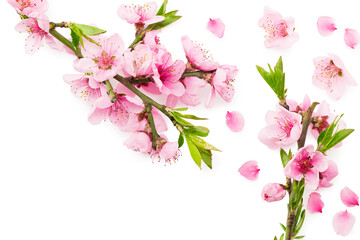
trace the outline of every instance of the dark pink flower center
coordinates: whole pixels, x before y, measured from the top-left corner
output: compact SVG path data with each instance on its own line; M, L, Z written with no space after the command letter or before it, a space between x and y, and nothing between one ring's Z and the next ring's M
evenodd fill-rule
M34 33L40 36L41 36L42 39L45 35L49 34L48 33L39 27L37 21L36 24L32 26L29 26L29 31L34 34Z
M288 34L287 29L287 25L284 23L282 23L277 26L278 35L283 36L281 37L286 37Z
M318 131L319 135L323 130L328 128L329 126L329 124L327 120L328 120L329 116L325 115L327 116L319 116L313 117L312 122L313 126L312 129L316 129Z
M20 6L20 11L22 11L26 8L31 6L31 0L17 0L17 2L21 7Z
M307 152L303 154L302 155L297 161L297 164L301 173L304 175L312 168L314 167L311 162L312 159L308 152Z
M289 117L284 117L282 118L276 118L279 125L280 130L285 134L285 138L289 138L290 137L292 128L295 126L295 121L290 119Z
M108 70L112 68L112 67L115 63L115 56L110 56L107 52L103 51L101 55L97 58L95 60L99 69Z

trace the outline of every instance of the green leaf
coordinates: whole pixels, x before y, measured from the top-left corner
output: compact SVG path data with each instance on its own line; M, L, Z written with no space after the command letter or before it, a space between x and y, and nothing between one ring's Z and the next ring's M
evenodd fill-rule
M347 137L353 132L354 132L354 129L343 129L335 133L335 135L331 138L330 142L326 145L325 144L325 149L329 150L330 149L335 146L342 141Z
M85 35L90 35L90 36L102 34L106 32L105 30L99 29L99 28L87 25L74 23L71 23L70 25L70 29L74 30L74 27L80 29L84 36Z
M190 152L191 156L194 161L199 167L201 170L201 155L197 146L193 143L191 138L186 134L185 133L185 138Z
M195 120L209 120L206 118L202 118L192 115L187 114L183 115L181 113L181 117L183 118Z
M280 237L280 240L283 240L284 239L284 235L283 233Z
M163 4L161 6L156 14L156 15L161 16L162 16L166 13L166 9L168 2L168 0L164 0Z
M220 151L220 150L208 143L199 137L195 135L188 135L193 143L200 148L206 149L209 150Z
M277 64L276 63L274 70L275 68L275 72L283 73L283 66L282 57L280 56L278 61Z
M182 134L179 134L178 143L178 148L181 148L183 146L184 142L184 138Z
M288 154L281 148L280 150L280 154L283 167L285 168L287 164L291 159L290 159Z
M185 111L189 109L186 107L184 108L177 108L172 110L179 111Z
M276 236L275 235L274 240L278 240Z
M75 48L78 48L80 44L80 37L82 36L80 36L72 30L71 29L71 34L72 42Z
M261 67L260 66L256 66L257 69L260 74L263 78L273 90L274 85L272 81L272 79L270 73L266 71Z
M298 223L297 222L296 227L294 231L294 234L297 235L301 229L301 227L302 227L305 220L305 214L306 216L305 210L302 210L300 217L300 219Z
M284 232L286 232L286 228L281 222L280 225Z
M297 236L292 239L301 239L305 237L304 235L302 236Z
M176 113L178 112L169 112L172 117L174 117L174 118L177 122L178 123L182 126L185 127L191 127L194 125L189 122L181 118L179 114Z
M211 169L212 169L212 154L210 150L202 149L203 148L198 148L199 151L202 159L205 164Z
M92 39L86 35L84 35L82 36L90 42L98 46L100 46L99 43Z
M150 25L149 28L151 30L158 30L163 28L173 23L181 18L181 16L176 16L176 13L179 11L177 10L169 12L164 15L165 19L163 21Z
M187 129L186 130L187 133L195 135L202 137L204 137L208 136L209 132L209 129L205 127L199 126L192 126L194 127L190 127Z

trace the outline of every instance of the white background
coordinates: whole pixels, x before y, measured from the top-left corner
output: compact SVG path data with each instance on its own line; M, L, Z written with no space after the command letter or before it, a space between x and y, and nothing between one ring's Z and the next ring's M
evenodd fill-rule
M322 239L343 239L333 231L331 223L334 213L347 209L340 201L340 190L347 185L360 196L359 166L360 87L347 87L345 94L339 101L332 101L324 91L314 87L311 82L313 71L312 58L330 53L338 54L359 84L360 82L360 49L351 50L343 41L344 28L360 29L357 0L347 1L287 1L283 0L259 1L172 1L168 5L169 10L179 9L183 19L160 33L161 41L173 54L174 58L185 59L180 40L183 34L203 44L221 64L236 64L240 70L235 84L236 94L231 104L226 104L220 99L215 107L206 109L201 105L188 111L211 119L203 123L212 130L207 140L224 152L214 154L213 169L198 169L184 146L181 151L183 155L176 164L152 163L149 156L133 152L122 145L129 134L121 132L109 123L94 126L87 122L88 106L70 93L69 86L63 82L62 75L75 72L72 67L72 57L45 47L33 56L27 56L24 51L24 36L13 30L19 19L14 10L3 0L0 4L0 16L2 23L0 43L1 60L0 177L0 240L47 239L87 240L94 239L208 239L272 239L282 231L278 222L285 222L287 197L282 202L266 203L260 197L261 188L269 182L283 182L284 178L278 152L270 150L257 139L258 132L265 124L264 118L266 111L274 109L276 102L275 96L256 71L255 65L275 64L279 56L283 56L289 98L301 101L306 93L315 101L327 100L336 114L345 113L344 119L349 127L357 130L340 148L329 153L329 158L336 161L340 173L331 189L320 190L325 205L322 214L308 215L302 231L307 240ZM131 1L110 0L96 1L51 0L48 15L53 22L70 21L87 24L94 23L111 33L118 32L128 45L133 39L133 27L118 18L116 12L120 4ZM293 16L300 39L290 50L266 49L263 44L263 31L256 25L266 5L286 16ZM245 116L245 129L240 133L232 133L225 125L226 110L238 110ZM331 16L336 19L338 30L331 37L322 37L317 33L316 22L319 16ZM240 176L236 170L247 160L257 160L261 169L258 181L251 182ZM204 28L210 18L220 17L226 25L224 39L218 39ZM357 218L353 231L345 239L360 240L360 207L349 209ZM178 138L169 123L171 141Z

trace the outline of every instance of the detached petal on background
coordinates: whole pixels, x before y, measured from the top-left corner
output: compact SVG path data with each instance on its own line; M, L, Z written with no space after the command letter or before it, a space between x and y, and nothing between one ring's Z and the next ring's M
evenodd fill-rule
M257 161L251 160L253 161L248 161L243 164L239 169L238 171L241 175L249 180L256 180L258 176L260 169L259 170Z
M322 16L321 18L320 16L317 22L317 27L320 34L320 35L324 36L328 36L329 35L337 29L335 26L335 22L333 18L325 16Z
M356 30L347 28L346 27L344 36L344 40L346 44L346 45L353 49L359 44L360 39L360 35Z
M210 19L207 25L207 29L211 32L216 36L219 38L222 38L224 34L225 28L225 24L219 18L213 19L210 18Z
M244 118L242 114L236 111L229 112L229 110L226 115L226 124L229 128L231 131L236 132L241 132L244 127Z
M311 213L322 213L322 208L323 210L324 205L323 201L321 199L321 195L319 193L315 192L314 192L309 195L309 197L308 201L307 210Z
M353 227L355 222L355 216L350 213L346 211L342 211L342 212L337 213L334 217L332 222L334 230L338 235L345 236L348 234L349 234Z
M347 187L345 187L345 188L341 190L340 196L342 201L346 206L350 207L359 206L359 199L358 195L351 190Z

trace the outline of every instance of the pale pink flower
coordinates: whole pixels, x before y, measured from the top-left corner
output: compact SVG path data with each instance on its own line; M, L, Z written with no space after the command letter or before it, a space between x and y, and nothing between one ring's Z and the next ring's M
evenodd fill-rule
M166 18L163 16L156 16L157 9L157 5L156 2L149 2L142 5L134 5L136 4L128 5L121 5L118 10L118 16L122 19L127 21L128 23L133 24L143 24L147 26L147 25L159 22L164 20Z
M222 21L222 20L218 18L212 19L210 17L209 23L208 21L207 26L206 28L216 36L219 38L222 38L224 34L225 29L225 25Z
M324 36L328 36L329 35L337 29L335 26L335 21L333 18L325 16L322 16L318 18L317 25L318 30L320 34L320 35Z
M160 150L154 152L151 156L153 159L157 158L159 162L162 160L164 160L166 165L166 163L170 163L170 165L172 161L176 162L180 154L180 151L178 147L178 142L165 142L167 143L163 144Z
M354 225L355 221L355 216L347 211L342 211L338 213L333 217L333 219L332 224L335 231L338 235L344 236L348 235L351 231Z
M302 119L301 115L293 112L291 112L282 107L278 105L277 107L277 111L268 111L266 115L266 120L267 126L260 131L258 136L260 141L266 145L271 149L274 149L288 146L296 142L299 138L301 134L301 127L302 129L301 123Z
M316 189L319 184L319 173L325 171L328 167L328 161L322 153L314 150L314 148L311 144L307 146L299 149L292 159L289 161L284 170L285 175L290 178L294 179L299 182L302 178L306 178L305 179L306 186L310 189Z
M122 55L124 51L124 44L122 39L117 33L108 38L102 35L94 37L93 36L94 40L98 41L99 46L93 43L84 40L84 49L82 52L85 57L75 61L74 66L78 71L85 73L93 73L95 81L102 82L108 80L115 76L122 65Z
M326 188L331 187L333 184L329 182L338 175L338 169L336 163L333 161L329 160L328 163L329 163L328 167L325 171L321 172L320 171L319 179L320 179L319 183L319 187Z
M236 111L232 111L232 112L227 111L226 118L226 124L231 131L236 132L240 132L244 127L244 118L242 114Z
M252 160L246 162L240 167L238 171L241 175L249 180L255 180L259 177L258 176L260 169L259 170L257 161Z
M16 25L15 30L21 33L26 32L30 34L26 40L25 49L26 54L33 54L38 51L42 44L42 41L45 37L45 40L49 47L56 50L62 50L61 46L57 44L53 37L49 33L49 27L50 29L49 21L46 15L42 15L38 18L30 18L22 20L19 24Z
M186 77L182 82L185 86L185 91L184 95L180 97L180 101L187 105L191 106L195 106L200 104L201 102L199 95L200 91L200 89L206 86L206 82L203 80L196 77Z
M266 7L264 11L264 16L259 20L258 25L265 30L265 47L269 48L276 47L280 47L287 48L292 46L298 39L298 34L294 32L294 18L284 18L277 12L267 7Z
M142 153L147 153L151 152L152 142L147 134L143 132L134 132L124 143L124 145L130 149L133 149L134 151L138 151Z
M346 206L350 207L359 206L359 198L357 194L347 187L345 187L345 188L341 190L340 196L342 201Z
M15 8L19 14L24 15L30 17L37 17L43 14L44 13L48 10L48 4L47 0L7 0L9 4Z
M75 96L80 98L92 104L100 97L103 95L101 94L106 92L106 86L94 80L93 76L89 75L79 74L68 74L63 76L64 81L70 85L71 87L71 91Z
M337 100L343 95L345 89L345 85L348 84L353 86L357 85L354 79L346 69L343 63L337 55L333 54L329 54L330 57L318 57L314 59L315 71L312 80L313 84L318 87L326 90L332 99Z
M346 44L346 45L353 49L359 44L360 40L360 35L355 29L351 29L347 28L346 27L344 36L344 40Z
M216 92L227 102L231 102L234 95L234 87L232 83L234 82L234 79L238 72L238 70L236 66L228 65L223 65L218 68L213 76L211 82L209 83L213 86L212 87L211 91L208 96L205 103L205 106L208 107L212 106L215 102Z
M321 195L319 193L315 192L314 192L309 195L309 197L307 206L307 210L311 213L322 213L322 208L323 210L324 205L323 201L321 199Z
M266 185L265 185L261 193L262 198L264 201L271 202L278 201L282 200L285 196L286 195L286 191L284 187L281 185L277 183L270 183Z
M154 62L154 54L151 50L148 45L142 44L138 44L133 50L127 49L124 53L124 58L125 62L120 70L121 70L121 75L125 77L139 77L141 76L146 77L151 75L152 74L155 67Z
M188 36L183 36L181 40L182 40L182 44L188 61L191 65L194 68L199 69L205 71L209 71L217 69L220 66L218 62L213 61L208 55L208 52L200 47L199 45L190 40Z
M119 126L124 126L127 124L131 114L136 114L142 111L143 107L135 104L131 102L125 97L118 97L114 103L110 101L110 97L108 95L104 95L97 99L94 104L94 108L88 118L89 122L93 124L98 124L102 121L109 119L114 125Z

